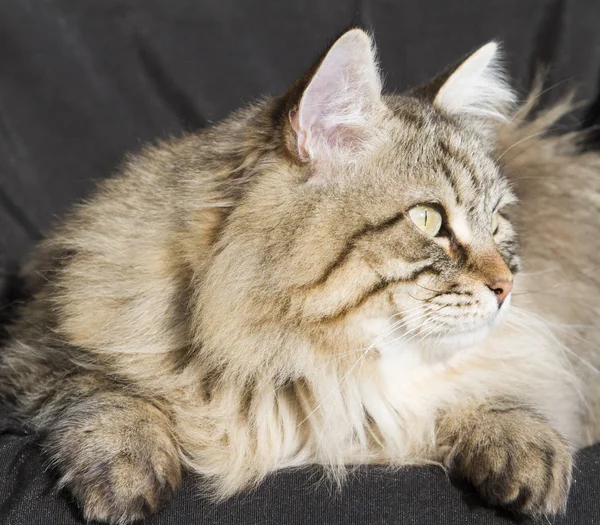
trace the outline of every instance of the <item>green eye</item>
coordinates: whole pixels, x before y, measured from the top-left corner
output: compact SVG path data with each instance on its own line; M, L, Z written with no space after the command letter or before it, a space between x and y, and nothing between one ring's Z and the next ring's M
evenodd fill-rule
M494 236L497 232L499 224L499 213L497 212L493 215L492 220L492 233Z
M438 234L442 226L442 222L443 222L441 213L435 208L431 206L423 204L424 205L417 205L409 210L409 215L414 224L425 233L433 237Z

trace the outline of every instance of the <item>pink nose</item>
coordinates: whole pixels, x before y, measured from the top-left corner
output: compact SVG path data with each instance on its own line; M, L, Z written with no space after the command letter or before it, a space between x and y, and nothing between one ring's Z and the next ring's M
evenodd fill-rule
M498 302L499 308L503 303L506 298L510 293L513 287L513 282L506 280L499 280L487 285L495 294Z

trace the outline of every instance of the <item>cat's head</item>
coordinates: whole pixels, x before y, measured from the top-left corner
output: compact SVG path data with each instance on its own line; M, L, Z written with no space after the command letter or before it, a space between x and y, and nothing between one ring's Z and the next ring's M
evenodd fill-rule
M383 96L373 41L364 31L353 29L338 39L318 64L274 104L273 144L279 145L255 164L253 181L229 217L219 240L202 302L205 334L227 333L213 339L218 346L263 338L263 332L277 342L291 333L309 335L310 340L335 351L370 344L384 333L402 343L460 349L484 338L509 305L513 274L518 266L515 232L502 210L516 199L495 161L495 129L512 108L513 93L505 83L498 65L497 44L489 43L432 82L405 95Z

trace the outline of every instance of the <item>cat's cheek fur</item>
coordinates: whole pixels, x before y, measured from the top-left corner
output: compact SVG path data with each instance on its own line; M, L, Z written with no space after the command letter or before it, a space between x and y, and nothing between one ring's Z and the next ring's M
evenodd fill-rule
M391 292L395 311L389 313L386 330L382 330L379 335L389 333L388 339L404 342L408 340L421 348L428 355L439 353L439 358L448 356L482 342L494 327L500 326L506 315L510 302L510 294L500 308L494 294L480 282L470 278L451 280L452 285L445 295L435 291L448 287L443 278L427 276L421 279L417 279L413 285L399 286Z

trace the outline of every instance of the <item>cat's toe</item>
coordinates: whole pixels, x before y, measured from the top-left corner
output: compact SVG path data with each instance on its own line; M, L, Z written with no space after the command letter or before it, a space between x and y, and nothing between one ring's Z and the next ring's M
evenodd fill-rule
M564 512L571 482L572 470L572 454L568 442L538 415L521 409L516 409L497 414L486 423L473 425L458 434L450 460L457 473L471 481L488 503L504 506L520 514L531 516L547 516Z
M76 498L86 519L120 525L132 523L152 513L169 501L172 491L180 484L182 468L178 447L172 438L169 419L154 404L116 392L103 392L68 408L60 425L48 436L46 447L52 461L61 477L60 485L70 491Z
M144 518L158 510L170 501L173 491L179 483L181 475L180 466L174 462L155 462L144 461L139 458L119 457L109 461L100 461L95 464L85 473L80 473L70 482L63 480L63 484L68 486L79 501L86 520L122 525L133 523Z
M532 516L553 515L564 511L571 481L572 461L571 453L562 441L559 436L547 436L548 443L544 447L531 443L512 444L501 450L490 447L484 454L494 459L478 459L479 466L473 466L480 471L475 485L486 500L493 504L505 506L516 512ZM504 457L504 465L498 469L497 458Z

